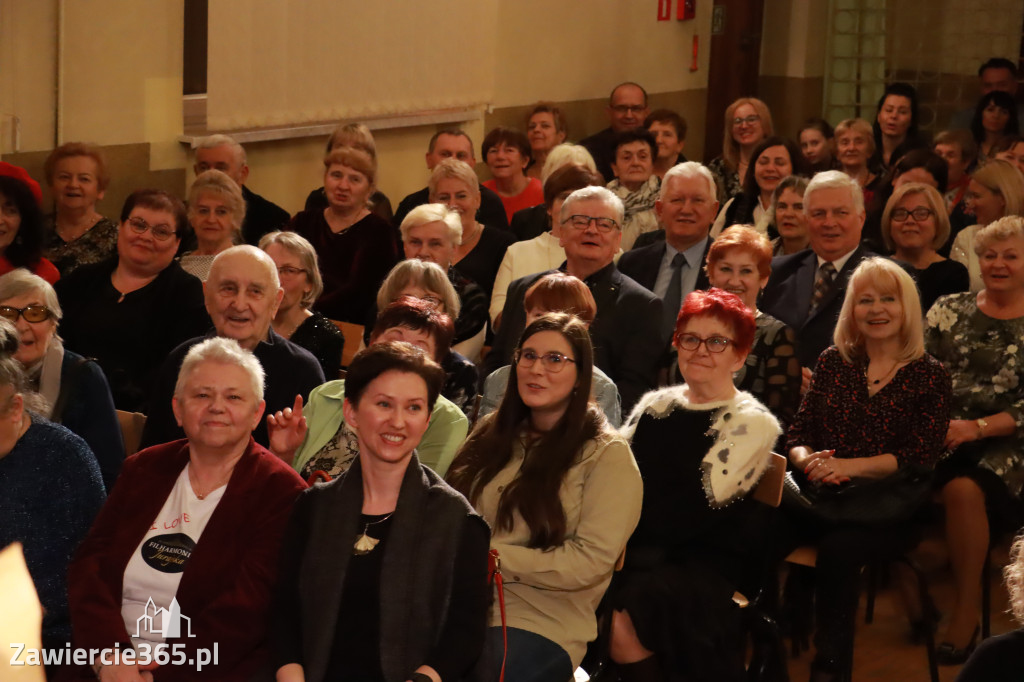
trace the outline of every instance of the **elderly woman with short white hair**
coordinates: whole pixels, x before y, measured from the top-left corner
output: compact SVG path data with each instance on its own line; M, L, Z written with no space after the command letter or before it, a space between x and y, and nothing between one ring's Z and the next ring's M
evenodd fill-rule
M63 314L53 287L42 278L23 269L18 269L0 277L0 316L10 321L18 331L20 343L14 357L25 370L31 389L40 393L46 404L40 407L41 414L55 423L61 424L85 440L96 457L107 489L112 488L124 458L124 446L111 392L103 371L96 362L65 349L56 329Z
M406 258L432 262L436 264L445 272L460 301L460 309L456 316L453 348L473 361L478 360L485 336L488 311L488 297L479 284L470 279L454 266L455 253L461 244L463 233L463 225L459 213L440 203L420 205L409 212L400 227Z
M430 202L444 204L459 215L461 223L461 239L454 251L451 263L458 266L459 272L481 287L489 300L498 268L507 248L515 239L505 230L485 226L476 221L476 213L480 205L480 188L476 174L466 162L451 158L441 161L433 170L428 185Z
M188 218L197 247L181 255L180 262L184 270L206 282L214 256L230 247L241 242L241 228L245 218L246 204L240 187L226 174L218 170L212 169L200 173L190 189L188 197Z
M344 337L338 327L320 312L310 309L323 290L323 283L315 250L308 240L294 232L276 231L263 235L258 246L272 258L277 268L280 284L284 294L272 322L273 329L277 334L310 351L320 364L326 377L332 379L338 376L344 344Z
M218 657L208 676L222 680L250 679L268 667L267 636L271 590L276 580L279 551L291 508L305 484L295 471L252 439L252 431L264 416L264 371L256 357L232 339L212 337L192 347L182 363L174 390L173 411L187 438L145 449L126 461L120 478L69 569L69 598L75 646L98 649L129 648L153 652L158 645L171 644L189 661L217 646ZM152 678L136 665L117 660L96 663L93 671L81 670L81 678L138 682ZM163 629L140 626L154 610L181 613L181 637L165 637ZM180 666L167 677L190 677L190 673Z

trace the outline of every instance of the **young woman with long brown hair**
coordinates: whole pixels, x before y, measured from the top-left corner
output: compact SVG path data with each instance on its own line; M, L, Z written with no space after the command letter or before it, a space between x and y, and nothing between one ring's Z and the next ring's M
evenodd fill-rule
M492 526L491 547L500 554L508 628L506 679L538 681L569 679L585 653L586 644L597 635L595 610L610 581L616 561L639 518L643 485L628 444L608 426L601 410L590 399L594 354L585 324L575 317L564 313L548 313L526 327L514 356L507 391L497 412L483 418L460 451L448 474L448 481L467 498ZM501 664L502 636L498 609L494 609L488 639L495 680Z

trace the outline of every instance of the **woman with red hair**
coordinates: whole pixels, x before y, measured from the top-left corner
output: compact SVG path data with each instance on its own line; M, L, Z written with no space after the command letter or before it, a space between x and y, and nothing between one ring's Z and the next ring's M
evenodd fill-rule
M678 351L678 366L686 383L648 393L638 402L624 428L644 480L644 496L640 522L628 545L621 589L611 599L613 607L610 652L624 682L665 679L670 671L687 679L732 681L745 680L738 611L730 599L736 588L752 594L762 572L757 570L766 519L748 496L770 463L771 450L781 430L775 417L750 394L735 389L732 374L742 368L756 336L754 315L737 295L714 288L688 294L677 318L673 342Z

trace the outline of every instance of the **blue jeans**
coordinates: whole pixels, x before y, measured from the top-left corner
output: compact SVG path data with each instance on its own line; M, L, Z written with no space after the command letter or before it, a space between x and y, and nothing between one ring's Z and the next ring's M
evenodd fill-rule
M505 682L569 682L573 676L572 661L562 647L548 639L532 632L517 628L507 627L508 646L507 659L505 665ZM502 631L500 627L489 627L487 634L486 648L487 656L487 680L496 682L500 674L503 650Z

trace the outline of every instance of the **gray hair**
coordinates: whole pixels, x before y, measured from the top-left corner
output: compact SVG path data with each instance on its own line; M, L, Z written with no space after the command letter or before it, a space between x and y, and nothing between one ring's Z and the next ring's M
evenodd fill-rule
M323 281L319 268L318 259L315 249L309 241L297 233L289 231L274 231L263 236L258 243L259 248L264 251L272 244L280 245L298 258L301 262L307 278L311 286L311 291L304 295L300 303L303 307L308 308L318 299L323 290Z
M1013 215L1008 215L994 221L977 232L974 241L974 251L979 257L994 243L1016 238L1024 238L1024 217Z
M850 192L856 213L864 213L864 198L863 191L857 181L841 171L835 170L830 170L815 174L806 187L804 194L804 209L806 214L808 208L808 204L813 193L820 190L835 189L845 189Z
M677 177L687 179L703 178L708 184L708 199L714 202L717 198L717 186L713 176L709 169L700 163L692 161L688 161L676 165L668 170L663 178L659 195L659 200L663 200L670 180Z
M196 144L195 149L212 149L224 146L228 146L234 150L236 158L240 165L246 165L247 161L247 156L244 147L233 138L227 135L221 134L213 134L203 138Z
M580 201L593 200L599 200L612 210L616 215L615 219L621 229L623 225L624 205L621 199L607 188L598 186L588 186L572 192L564 201L562 205L559 218L560 222L565 222L571 214L570 210L572 205Z
M62 318L62 310L57 296L52 286L49 282L23 268L18 268L0 276L0 302L30 293L40 292L46 306L52 313L56 322Z
M215 169L210 169L199 174L190 188L188 196L188 213L190 220L196 216L197 204L201 195L213 195L223 200L228 207L232 214L235 237L240 238L241 227L244 221L246 212L246 203L240 187L232 178L222 171Z
M254 394L258 401L263 399L264 393L265 372L259 361L252 352L244 349L233 339L222 337L214 337L205 340L191 347L184 359L179 370L173 395L180 400L183 396L185 384L193 371L202 363L207 362L236 366L246 371L249 376Z
M20 335L13 323L6 319L0 317L0 387L8 387L12 388L12 394L0 402L0 415L8 415L15 395L21 395L23 403L25 409L48 415L52 408L43 396L31 390L24 368L14 356L17 352L20 342Z
M451 240L457 247L462 241L462 225L460 215L443 204L437 203L423 204L411 210L403 220L401 224L400 229L403 241L408 240L409 230L434 222L442 222L447 226Z
M378 311L382 311L400 296L402 290L411 285L418 285L441 296L446 313L453 321L457 319L461 311L461 303L457 293L444 270L436 263L414 259L399 261L385 279L378 291L376 302Z
M541 171L541 179L542 186L553 172L565 165L573 164L583 166L596 173L597 173L596 163L588 150L581 145L569 143L561 143L552 148L549 152Z
M276 265L271 257L260 249L254 246L247 244L243 244L230 247L216 255L211 263L210 270L211 276L218 264L222 259L229 258L235 255L244 254L261 264L265 267L272 283L272 289L280 289L280 280Z

